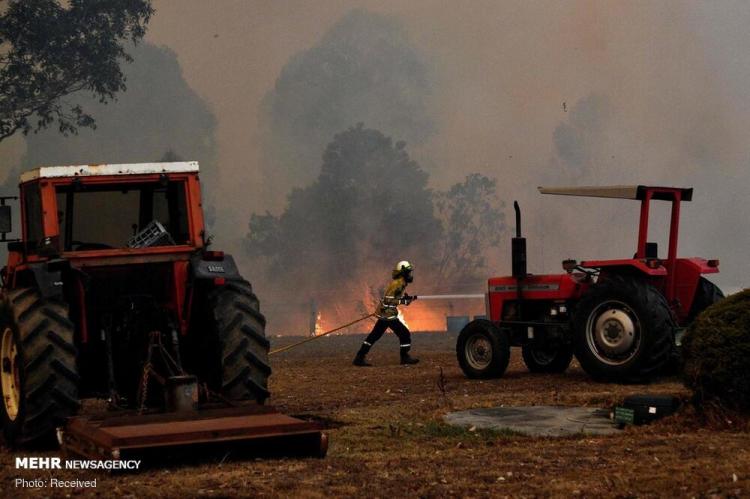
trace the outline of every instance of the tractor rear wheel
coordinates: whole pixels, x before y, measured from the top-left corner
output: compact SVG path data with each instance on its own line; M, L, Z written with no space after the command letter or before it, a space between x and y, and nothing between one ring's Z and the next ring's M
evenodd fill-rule
M691 324L705 309L721 300L725 297L720 288L704 277L700 277L691 308L688 315L688 324Z
M561 373L566 371L572 361L573 355L573 351L569 346L565 346L557 348L543 348L525 344L522 348L522 355L525 363L530 372L537 373Z
M66 305L61 302L45 299L33 288L24 288L7 292L3 298L0 326L2 337L0 341L0 388L2 399L0 414L5 439L11 446L54 440L56 427L66 418L75 414L79 406L78 392L79 380L76 364L77 351L74 342L74 326L69 319Z
M575 312L573 323L575 339L575 354L582 368L595 379L618 382L644 382L656 375L669 359L673 343L675 326L670 309L663 295L655 288L642 280L633 277L614 275L597 282L581 299Z
M690 326L705 309L725 298L720 288L704 277L700 277L691 307L688 314L686 326ZM676 341L671 350L669 361L662 372L667 375L675 375L681 373L683 369L683 361L681 347Z
M270 343L265 336L265 318L259 310L259 302L248 281L241 281L227 281L226 284L211 291L208 296L209 318L214 330L214 337L217 341L217 354L220 360L221 371L220 380L220 389L223 395L231 400L254 400L261 404L269 397L268 378L271 373L268 357Z
M488 320L478 319L467 324L459 334L456 348L459 365L468 378L490 378L501 377L507 368L510 358L510 340L507 330L499 328Z

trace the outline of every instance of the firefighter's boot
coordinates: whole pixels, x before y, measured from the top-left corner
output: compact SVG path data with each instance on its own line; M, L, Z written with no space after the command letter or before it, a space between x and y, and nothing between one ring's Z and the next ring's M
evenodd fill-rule
M360 349L357 353L352 363L353 365L361 367L369 367L372 365L366 361L366 356L372 346L363 341L363 343Z
M419 359L410 356L409 353L410 347L404 347L402 346L400 350L400 364L405 365L411 365L419 363Z

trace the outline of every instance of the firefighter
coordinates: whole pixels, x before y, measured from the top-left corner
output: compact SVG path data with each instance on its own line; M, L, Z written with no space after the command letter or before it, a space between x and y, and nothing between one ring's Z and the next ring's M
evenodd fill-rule
M366 356L373 344L379 340L387 329L391 329L400 340L400 363L405 365L416 364L419 360L409 355L411 344L411 336L407 326L398 318L398 304L408 305L416 298L405 293L406 286L413 281L413 266L407 261L399 261L392 272L392 280L386 289L383 297L378 306L376 313L378 319L372 330L363 343L353 361L354 366L371 366L366 360Z

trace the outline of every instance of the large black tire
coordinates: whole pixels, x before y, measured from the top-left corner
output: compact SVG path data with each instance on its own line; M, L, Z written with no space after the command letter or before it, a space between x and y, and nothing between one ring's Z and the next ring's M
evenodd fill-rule
M566 371L572 361L573 355L572 349L568 346L552 349L541 348L530 345L524 345L522 348L522 355L525 363L530 372L539 373L562 373Z
M488 320L479 319L472 321L463 328L458 337L456 349L459 365L467 377L484 379L501 377L507 369L510 358L510 340L507 330L498 327Z
M222 394L231 400L254 400L261 404L269 397L268 378L271 373L268 357L270 343L265 336L265 318L259 310L259 302L248 281L228 281L225 285L212 290L208 296L209 315L214 336L217 341L218 354L220 359L220 389Z
M3 297L0 331L2 335L2 359L3 381L0 385L3 401L0 405L0 417L6 441L12 446L54 441L55 430L66 418L75 414L79 407L79 377L76 364L77 352L74 342L74 327L68 316L67 306L62 302L45 299L33 288L23 288L6 292Z
M705 309L725 298L724 294L715 284L703 277L700 277L691 308L688 315L688 325L692 323Z
M581 299L576 309L573 320L575 343L575 354L581 366L592 378L603 381L622 382L645 382L653 378L668 361L673 347L675 326L671 311L663 295L651 285L636 277L612 275L594 284Z
M725 298L723 292L714 284L705 278L700 277L689 313L687 319L686 326L690 326L705 309ZM666 375L675 375L682 372L684 365L682 353L680 346L676 342L673 346L670 353L670 359L662 372Z

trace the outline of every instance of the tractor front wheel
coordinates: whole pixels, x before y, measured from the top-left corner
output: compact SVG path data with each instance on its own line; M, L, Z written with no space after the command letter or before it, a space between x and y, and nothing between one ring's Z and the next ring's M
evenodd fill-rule
M459 365L468 378L492 378L501 377L507 368L510 358L510 339L507 331L497 327L488 320L478 319L471 322L464 327L459 335L456 348Z
M259 310L259 302L248 281L241 281L229 281L209 293L207 298L212 336L217 342L214 352L218 358L221 370L219 388L223 395L231 400L254 400L261 404L269 397L268 378L271 373L268 357L270 343L265 336L265 318Z
M634 277L613 275L606 278L592 286L580 301L573 320L576 356L583 369L596 380L620 382L644 382L655 376L668 360L673 343L675 327L669 307L663 295L648 283Z
M53 442L56 427L67 417L74 415L79 405L78 395L79 379L76 364L77 352L74 343L74 326L68 318L67 307L62 303L42 298L35 288L24 288L7 292L2 303L3 308L0 323L0 388L2 399L0 414L5 439L12 446L46 441Z
M522 348L522 355L525 363L530 372L537 373L562 373L566 371L572 361L573 355L572 349L568 346L564 346L557 348L544 348L525 344Z

